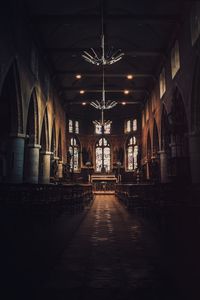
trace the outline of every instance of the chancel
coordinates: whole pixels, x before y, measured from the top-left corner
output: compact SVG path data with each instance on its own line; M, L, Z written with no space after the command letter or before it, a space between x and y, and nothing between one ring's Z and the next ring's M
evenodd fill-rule
M200 1L175 1L90 0L85 1L43 0L2 0L0 6L0 232L1 239L0 258L2 299L57 299L176 300L191 300L200 299L199 285L200 279L200 199Z

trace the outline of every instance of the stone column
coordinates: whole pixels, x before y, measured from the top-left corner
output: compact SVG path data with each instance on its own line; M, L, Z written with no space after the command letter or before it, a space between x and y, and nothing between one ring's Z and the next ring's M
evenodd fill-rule
M149 180L150 180L150 162L148 159L146 162L146 179Z
M50 180L50 160L52 152L45 151L41 151L40 154L40 170L39 183L45 184L49 184Z
M10 136L7 146L8 146L7 153L7 181L11 183L21 183L23 182L24 164L24 153L25 139L25 135L21 134L16 135L18 136Z
M58 177L59 179L63 178L63 161L59 160L58 163Z
M189 145L190 161L191 173L192 179L192 183L196 184L199 183L200 183L200 132L195 132L190 134L189 135Z
M25 176L24 181L28 183L32 183L36 184L38 183L39 171L39 160L40 150L41 146L37 144L28 144L27 147L26 151L27 159L26 165Z
M159 151L160 159L160 173L161 179L160 177L161 183L165 183L169 182L168 174L167 165L167 153L163 150L161 151Z

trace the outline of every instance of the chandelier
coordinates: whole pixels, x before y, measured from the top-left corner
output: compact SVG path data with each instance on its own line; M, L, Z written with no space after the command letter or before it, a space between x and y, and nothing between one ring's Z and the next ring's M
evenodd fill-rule
M102 7L101 14L102 15L101 22L102 27L101 42L101 55L98 55L96 51L92 48L91 47L89 51L85 51L82 55L85 61L98 66L101 65L102 67L102 97L101 101L97 100L90 102L90 105L94 107L96 109L101 110L101 121L94 121L94 124L99 125L103 127L112 121L105 121L104 118L104 110L108 110L114 108L117 104L117 102L112 100L107 100L106 102L105 80L105 71L104 69L106 65L111 65L119 61L123 58L124 54L121 50L122 49L115 50L112 46L106 53L105 48L104 23L103 6L103 4L102 3Z
M101 65L111 65L121 60L125 53L121 52L121 49L115 50L112 46L105 54L105 39L104 34L102 31L101 44L102 52L101 56L98 56L97 52L92 48L91 47L89 51L84 51L84 55L83 53L82 56L85 60L86 61L90 63L98 66Z

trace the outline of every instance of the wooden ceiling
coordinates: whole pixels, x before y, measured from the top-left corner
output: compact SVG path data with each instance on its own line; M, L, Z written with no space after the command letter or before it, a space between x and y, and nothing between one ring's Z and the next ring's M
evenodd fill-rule
M36 31L44 52L51 66L52 73L51 76L58 88L61 97L65 103L75 104L95 100L101 99L102 77L102 67L89 64L82 58L81 54L92 47L96 49L100 54L101 22L101 5L103 5L105 29L105 37L106 49L112 47L121 49L126 54L121 61L109 66L105 68L107 98L120 102L129 102L140 105L147 99L157 79L162 65L169 53L169 48L173 42L175 37L175 32L180 29L186 12L191 2L175 1L160 2L155 1L109 0L101 2L96 0L51 1L27 0L26 7L32 28ZM127 79L127 74L133 74L132 80ZM81 79L76 78L77 73L81 75ZM126 96L124 90L130 91ZM81 90L85 91L84 94L79 94Z

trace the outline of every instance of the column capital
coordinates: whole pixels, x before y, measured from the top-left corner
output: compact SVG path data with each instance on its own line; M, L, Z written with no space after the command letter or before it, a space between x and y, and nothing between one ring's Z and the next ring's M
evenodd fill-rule
M163 154L167 154L165 150L162 150L158 151L158 153L159 155Z
M41 145L37 144L28 144L27 147L30 148L36 148L41 149Z
M26 134L20 133L10 133L9 137L10 135L10 138L20 138L25 139L26 138Z
M53 153L54 152L46 151L41 151L40 153L43 155L52 155Z

